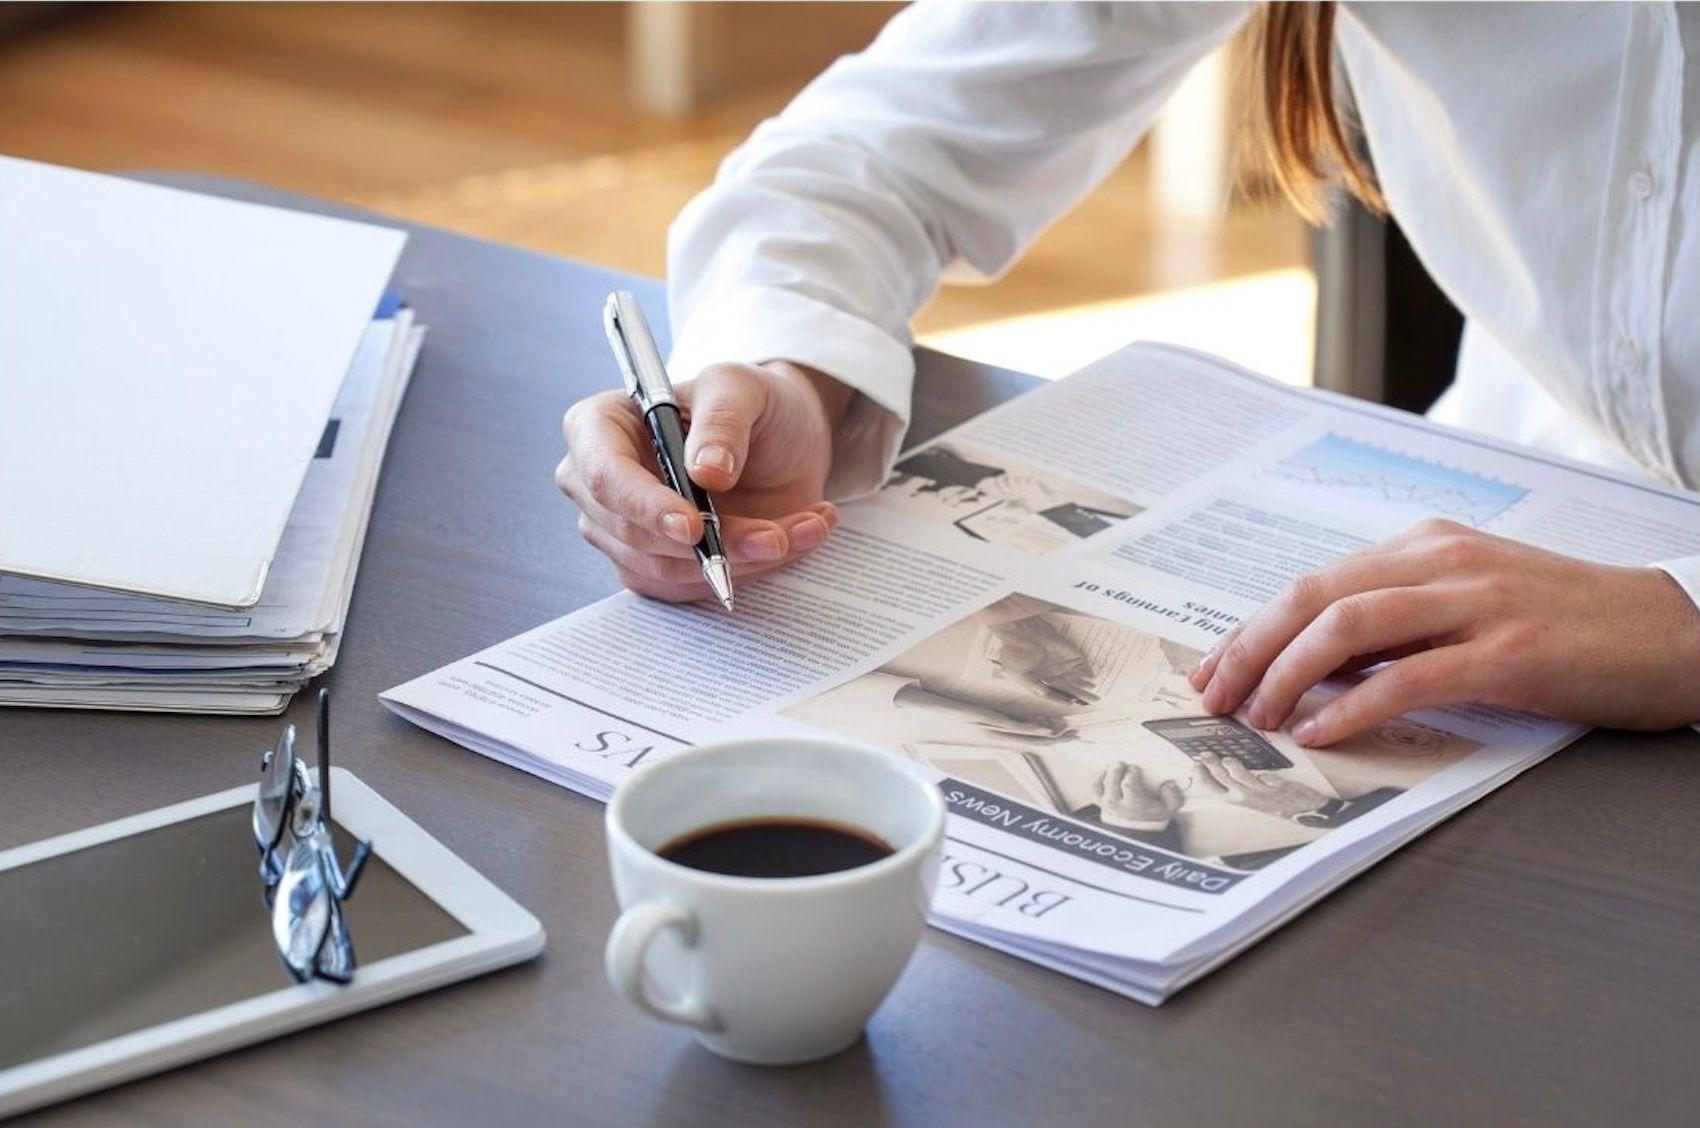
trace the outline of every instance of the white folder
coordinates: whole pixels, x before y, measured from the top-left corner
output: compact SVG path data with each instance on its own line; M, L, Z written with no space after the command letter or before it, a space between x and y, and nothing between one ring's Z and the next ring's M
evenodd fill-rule
M234 201L0 156L0 571L236 608L257 602L284 526L345 374L399 257L406 234L391 229Z

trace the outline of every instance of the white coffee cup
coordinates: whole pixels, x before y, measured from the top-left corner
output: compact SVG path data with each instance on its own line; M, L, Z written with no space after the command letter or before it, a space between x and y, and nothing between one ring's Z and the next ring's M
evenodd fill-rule
M619 789L607 809L606 824L614 886L622 913L607 942L606 957L609 980L631 1003L658 1018L694 1028L699 1043L722 1056L752 1064L792 1064L826 1057L852 1044L902 972L918 941L937 878L945 810L938 789L898 755L842 741L784 738L740 740L699 746L641 771ZM729 876L690 868L659 856L657 851L693 833L722 824L766 818L810 820L838 824L876 836L895 852L866 865L816 876L776 878Z

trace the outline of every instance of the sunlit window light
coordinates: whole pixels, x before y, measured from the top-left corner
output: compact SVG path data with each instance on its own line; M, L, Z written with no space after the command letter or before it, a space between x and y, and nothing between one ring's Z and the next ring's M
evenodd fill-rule
M1208 351L1285 382L1306 387L1312 383L1316 289L1314 275L1307 269L1295 267L1139 297L1096 302L921 335L919 343L953 354L1050 379L1060 378L1105 354L1137 340L1169 342Z

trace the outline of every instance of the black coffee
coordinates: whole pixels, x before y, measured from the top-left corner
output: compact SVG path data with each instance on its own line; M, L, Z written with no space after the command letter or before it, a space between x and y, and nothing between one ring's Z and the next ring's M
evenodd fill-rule
M833 873L873 863L895 852L890 846L871 834L841 824L801 819L753 819L716 825L684 835L661 848L657 853L671 861L698 870L732 876L762 878L791 878Z

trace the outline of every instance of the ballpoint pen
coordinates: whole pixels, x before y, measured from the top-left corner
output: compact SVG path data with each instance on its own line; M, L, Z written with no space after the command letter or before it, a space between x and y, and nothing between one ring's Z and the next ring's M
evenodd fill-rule
M629 394L647 426L663 477L677 493L696 508L703 522L703 535L694 548L704 578L726 611L734 608L731 570L725 554L718 517L707 492L691 479L686 468L684 424L663 362L650 329L632 293L617 290L609 295L604 308L604 327Z

